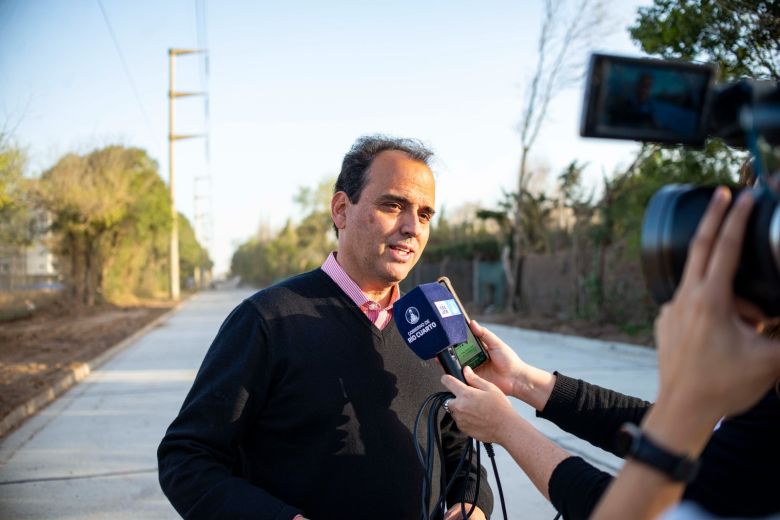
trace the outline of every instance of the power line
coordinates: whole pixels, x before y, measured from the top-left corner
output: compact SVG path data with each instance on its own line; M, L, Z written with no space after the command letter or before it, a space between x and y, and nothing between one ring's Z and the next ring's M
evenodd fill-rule
M208 51L203 54L203 61L199 62L201 92L208 92L204 99L204 114L206 130L205 152L207 164L210 162L210 96L208 95L209 67L209 53ZM195 11L196 33L197 47L201 49L208 49L207 41L206 18L206 7L205 0L195 0Z
M193 209L194 209L194 224L196 235L201 244L209 253L213 254L213 240L214 230L212 196L213 186L212 182L210 158L210 136L211 132L210 115L210 95L208 86L209 76L209 58L208 45L206 39L206 0L194 0L196 40L198 48L205 50L203 57L199 62L200 82L201 91L206 93L204 97L204 115L205 137L204 147L205 161L205 170L202 175L195 177ZM200 283L202 288L204 281L203 276L205 272L201 271Z
M150 135L152 142L156 142L155 133L145 110L131 73L122 51L117 37L110 22L109 18L101 0L96 0L101 12L111 37L130 86L138 105Z

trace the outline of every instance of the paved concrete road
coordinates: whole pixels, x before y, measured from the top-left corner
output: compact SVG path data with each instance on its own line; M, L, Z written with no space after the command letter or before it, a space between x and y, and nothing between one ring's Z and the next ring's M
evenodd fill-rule
M158 487L156 471L156 447L170 421L176 414L206 350L224 317L248 292L228 291L201 293L184 304L178 313L98 370L0 443L0 519L99 519L178 518ZM655 394L656 366L653 352L644 349L495 326L494 330L530 362L547 369L558 371L649 399ZM498 446L496 456L511 519L552 519L555 512ZM618 468L619 461L539 420L525 406L515 407L548 435L577 454L582 454L606 468ZM495 518L501 518L497 502Z

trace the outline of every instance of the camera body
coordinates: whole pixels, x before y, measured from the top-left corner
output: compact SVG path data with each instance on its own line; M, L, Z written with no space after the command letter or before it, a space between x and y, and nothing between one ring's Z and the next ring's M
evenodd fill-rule
M780 144L780 87L776 82L745 79L723 84L715 84L716 68L711 65L645 58L622 57L595 53L591 57L588 69L580 132L582 137L598 137L695 146L701 146L708 137L722 138L728 146L745 148L751 131L761 134L768 143Z
M762 150L780 144L780 83L745 79L725 84L715 84L716 67L708 65L644 58L633 58L594 54L590 59L580 131L582 136L701 146L708 137L719 137L729 146L751 148L758 179L755 205L748 224L739 267L734 284L735 293L758 305L767 316L780 316L780 207L776 190L770 189L780 177L761 176ZM671 299L681 279L690 243L715 187L670 184L658 191L651 199L645 212L641 236L641 261L646 282L655 302L662 304Z

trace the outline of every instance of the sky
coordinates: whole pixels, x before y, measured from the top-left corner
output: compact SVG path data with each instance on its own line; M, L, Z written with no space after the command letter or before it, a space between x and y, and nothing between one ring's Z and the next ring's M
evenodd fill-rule
M208 67L203 55L179 56L175 61L176 91L208 92L208 105L202 97L179 98L175 103L175 134L206 134L210 137L177 141L174 147L175 196L177 208L191 220L209 248L218 274L228 270L233 251L263 224L278 227L302 216L292 199L302 187L312 187L337 175L344 154L359 135L378 133L421 139L436 152L437 210L452 211L468 203L494 208L503 191L515 189L520 153L518 125L534 66L542 13L540 0L452 0L342 1L134 0L0 0L0 130L28 152L30 176L40 174L67 152L85 153L113 143L144 148L159 163L161 176L168 181L168 48L208 48ZM555 97L531 158L531 165L549 170L549 182L574 159L586 163L585 180L593 186L629 162L637 144L578 137L583 88L578 84ZM613 0L609 10L614 30L599 36L597 51L640 56L625 28L635 20L637 7L650 4L651 0Z

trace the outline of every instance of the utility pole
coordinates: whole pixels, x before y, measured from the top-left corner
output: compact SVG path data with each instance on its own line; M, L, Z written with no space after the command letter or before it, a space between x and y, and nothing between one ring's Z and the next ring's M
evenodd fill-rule
M174 128L174 102L176 98L191 96L206 95L199 92L177 92L174 87L175 79L175 58L180 55L197 54L207 52L200 49L180 49L170 48L168 52L169 58L169 133L168 137L169 145L169 188L171 201L172 225L169 260L170 264L170 288L169 295L172 300L178 300L180 296L178 217L175 201L174 180L174 141L202 136L199 134L176 134Z

